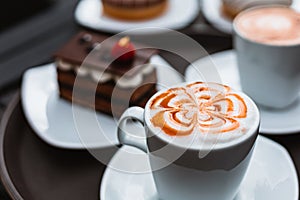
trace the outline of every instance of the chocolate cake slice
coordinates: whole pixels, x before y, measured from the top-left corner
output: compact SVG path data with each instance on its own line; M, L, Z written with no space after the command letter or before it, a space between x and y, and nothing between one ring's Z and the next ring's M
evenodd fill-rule
M118 117L130 106L139 106L144 107L147 101L156 91L156 85L157 79L155 67L149 63L151 57L158 52L154 49L144 48L142 45L129 43L128 38L114 38L106 40L105 36L89 32L81 32L74 37L65 45L54 54L57 70L57 77L59 88L60 96L69 101L91 108L104 113ZM122 48L126 46L135 47L123 52ZM121 54L117 56L116 52Z

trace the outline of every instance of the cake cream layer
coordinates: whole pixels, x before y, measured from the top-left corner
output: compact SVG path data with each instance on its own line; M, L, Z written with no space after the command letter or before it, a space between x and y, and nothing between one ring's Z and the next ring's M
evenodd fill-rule
M120 102L112 104L111 101L105 98L98 97L94 97L94 101L92 104L90 101L90 97L89 97L85 95L79 95L79 94L74 96L73 93L72 89L63 87L59 87L60 92L60 96L65 99L69 101L80 105L86 107L102 112L106 114L115 116L116 117L120 117L122 114L128 107L133 106L137 106L144 107L146 104L150 96L155 95L156 91L155 87L153 87L149 90L148 90L146 94L139 99L138 101L134 102L124 103L126 102Z
M57 75L59 87L65 87L73 89L75 80L76 78L76 88L74 88L80 92L89 93L94 96L100 96L109 100L112 98L119 100L127 101L129 100L135 102L142 98L150 91L156 86L157 79L156 74L155 68L151 73L143 76L142 82L138 86L130 88L126 88L120 87L112 80L107 82L98 84L93 81L90 77L86 76L82 77L78 77L73 71L63 71L57 68Z
M96 70L89 68L85 66L81 66L70 63L61 59L57 59L56 61L56 65L57 67L60 71L71 72L73 71L78 77L88 77L95 82L104 83L112 80L120 87L127 88L136 87L140 85L143 81L144 76L146 76L151 73L155 70L153 65L151 64L146 64L144 65L142 70L138 72L135 76L131 77L115 75L111 72L107 71Z

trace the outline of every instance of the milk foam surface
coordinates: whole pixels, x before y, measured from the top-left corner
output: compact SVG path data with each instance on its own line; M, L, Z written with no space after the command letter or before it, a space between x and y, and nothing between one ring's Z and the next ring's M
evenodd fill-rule
M222 84L196 82L180 87L172 88L164 92L158 94L151 98L146 108L146 116L149 116L148 124L154 131L156 135L168 143L172 143L185 148L197 148L195 149L218 147L226 146L250 135L254 134L253 128L258 128L259 118L258 109L252 101L245 95L241 93L233 91L230 87L221 85Z
M300 14L292 9L285 7L261 7L263 8L254 9L246 11L241 14L235 19L234 24L237 31L244 37L254 41L266 44L277 45L287 45L300 44Z

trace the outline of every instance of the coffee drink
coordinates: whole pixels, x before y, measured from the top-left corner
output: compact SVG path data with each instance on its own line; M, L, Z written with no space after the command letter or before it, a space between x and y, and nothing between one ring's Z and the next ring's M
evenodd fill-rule
M188 146L187 143L191 144L194 147L205 147L216 143L216 146L231 142L243 136L247 135L249 129L255 119L254 105L240 93L236 92L227 86L215 83L194 82L183 86L172 88L154 97L148 104L152 123L157 132L163 132L160 136L165 140L176 143L180 146ZM179 137L175 140L173 136Z
M253 41L266 44L273 45L287 45L300 44L300 13L299 13L292 9L287 7L263 7L259 9L251 9L241 14L237 17L235 21L236 31L238 31L240 35Z
M241 92L233 91L230 87L216 83L193 82L195 83L184 83L158 92L148 101L144 109L135 106L127 109L120 119L118 127L118 136L121 144L127 144L140 149L148 154L153 177L157 188L159 199L187 199L191 200L210 199L232 200L236 195L250 162L259 126L259 114L258 109L252 100ZM127 119L134 119L144 125L147 137L142 141L132 133L126 131Z

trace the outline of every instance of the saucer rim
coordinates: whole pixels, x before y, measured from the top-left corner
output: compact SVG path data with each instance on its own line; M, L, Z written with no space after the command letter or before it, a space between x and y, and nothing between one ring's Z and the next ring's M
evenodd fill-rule
M280 144L264 136L260 135L258 135L256 142L267 144L273 148L275 148L282 152L282 159L285 159L288 165L290 166L291 170L292 179L291 182L295 182L294 187L294 194L296 198L294 199L299 199L299 182L295 165L288 151ZM111 172L112 174L112 171L116 172L115 170L108 167L107 167L104 172L102 177L100 186L99 195L100 199L105 199L106 187L106 186L110 179L109 178ZM111 159L109 163L114 162L118 158L122 148L133 148L129 146L122 146L114 155ZM117 171L117 173L121 173L123 172ZM140 152L144 154L144 152L140 151ZM256 152L259 153L259 151Z

